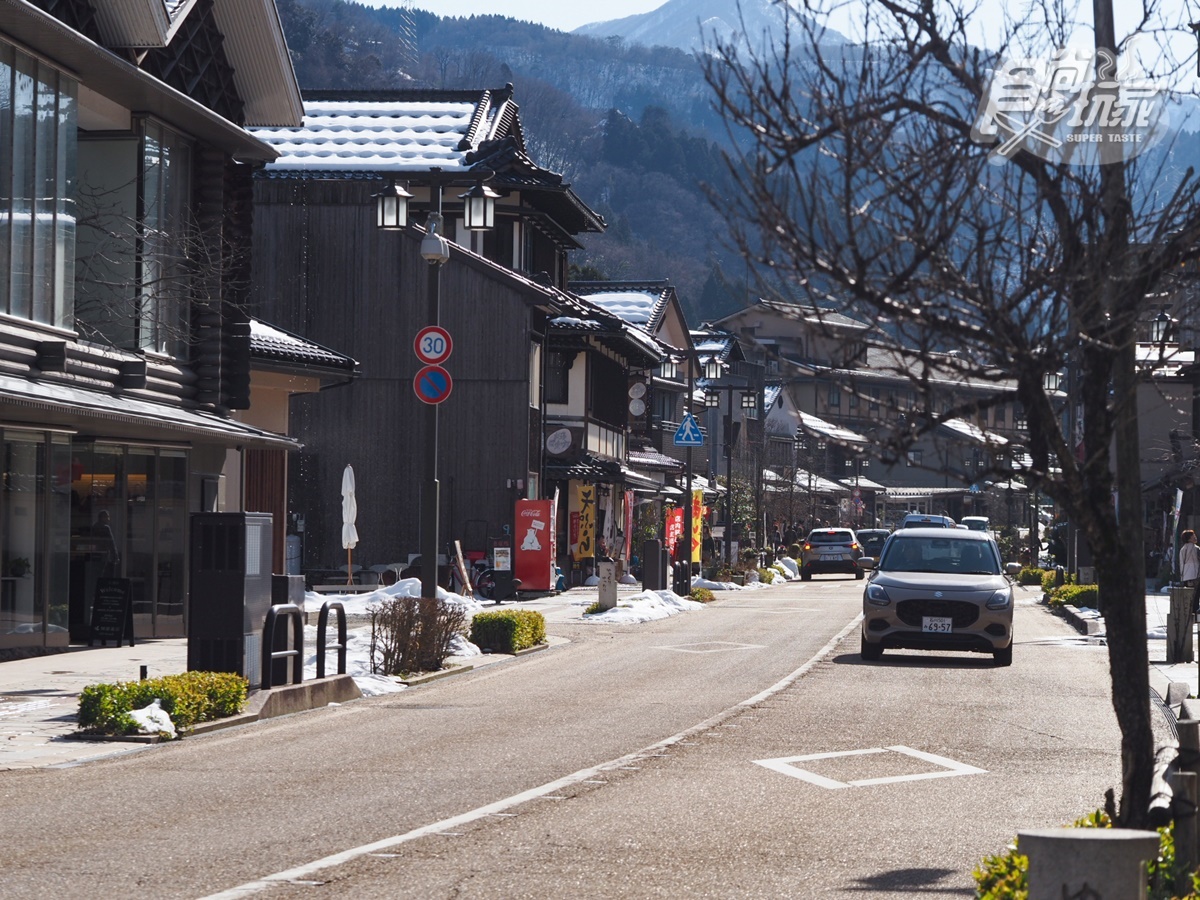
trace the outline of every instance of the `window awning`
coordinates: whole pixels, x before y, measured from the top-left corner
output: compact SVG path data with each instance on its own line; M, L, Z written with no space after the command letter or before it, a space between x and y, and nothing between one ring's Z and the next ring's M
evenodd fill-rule
M97 437L168 441L203 440L228 446L248 446L298 449L302 445L292 438L263 430L201 410L193 410L125 395L96 391L50 382L33 382L10 376L0 376L0 420L12 424L26 424L33 429L40 426L66 428L85 433L94 432Z
M809 413L798 411L799 427L805 432L823 436L842 444L853 444L864 445L869 443L866 437L849 429L827 421Z

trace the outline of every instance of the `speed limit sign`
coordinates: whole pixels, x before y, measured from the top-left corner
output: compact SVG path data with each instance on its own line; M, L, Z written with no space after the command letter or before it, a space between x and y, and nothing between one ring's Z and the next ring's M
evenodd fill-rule
M414 350L419 360L428 365L437 365L445 361L451 355L453 343L448 332L439 326L426 326L418 332L414 341Z

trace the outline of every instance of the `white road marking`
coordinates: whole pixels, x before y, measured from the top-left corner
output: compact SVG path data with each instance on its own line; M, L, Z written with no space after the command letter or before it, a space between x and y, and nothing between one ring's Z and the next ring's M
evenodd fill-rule
M261 892L275 885L300 879L322 870L346 863L363 856L375 855L411 841L496 814L579 783L585 783L602 773L619 769L681 742L688 737L711 729L726 719L790 686L828 656L852 630L858 628L862 618L861 613L804 664L767 689L681 732L642 749L602 764L584 769L542 785L446 819L419 827L408 832L350 849L207 896L201 900L233 900Z
M711 641L692 644L669 646L661 645L652 648L677 652L702 654L707 653L724 652L757 649L762 649L764 645L755 645L718 641ZM693 649L695 648L709 648L707 649Z
M947 758L899 745L889 747L830 752L754 761L757 764L776 772L828 789L841 789L974 774L986 774L986 770L975 767ZM943 768L939 771L854 780L846 782L837 781L796 766L793 763L885 753L886 752L899 753Z

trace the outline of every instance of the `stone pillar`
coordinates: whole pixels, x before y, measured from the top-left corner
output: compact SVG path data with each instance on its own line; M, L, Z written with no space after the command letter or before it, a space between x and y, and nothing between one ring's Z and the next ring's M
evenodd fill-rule
M1077 897L1093 900L1145 900L1147 893L1146 862L1157 857L1160 836L1154 831L1108 828L1059 828L1018 832L1018 849L1029 858L1028 883L1028 900L1059 900Z
M599 595L599 605L601 609L607 610L615 607L617 599L617 584L615 563L611 560L601 560L598 563Z

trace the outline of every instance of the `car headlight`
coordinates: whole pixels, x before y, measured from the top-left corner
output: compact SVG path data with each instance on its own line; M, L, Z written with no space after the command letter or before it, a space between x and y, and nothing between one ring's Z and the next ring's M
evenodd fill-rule
M1012 593L1010 588L1005 588L996 591L987 601L986 605L987 609L998 610L1009 608L1012 602Z
M873 605L880 606L885 606L890 604L890 598L882 586L875 584L871 584L866 587L865 597L867 601Z

